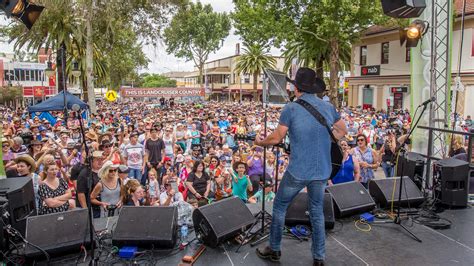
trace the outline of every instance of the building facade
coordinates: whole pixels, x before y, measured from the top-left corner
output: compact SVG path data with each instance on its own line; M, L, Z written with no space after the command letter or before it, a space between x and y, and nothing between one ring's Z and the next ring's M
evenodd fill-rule
M257 90L254 90L253 81L253 75L248 73L239 75L236 70L237 61L239 56L238 53L235 55L211 61L205 63L203 74L203 84L206 89L206 93L211 100L222 100L238 101L242 97L243 100L256 100L261 98L262 90L263 72L258 78ZM184 75L184 87L193 88L199 87L199 80L198 82L199 72L196 68L195 70ZM284 65L284 58L282 57L274 56L276 63L276 70L283 71Z
M412 90L421 89L411 87L411 64L410 51L405 45L400 45L399 29L395 27L388 28L377 26L372 26L363 33L359 43L352 46L351 77L347 78L349 87L348 92L348 106L361 106L365 108L386 109L409 109L411 102L410 95ZM474 4L466 10L461 68L461 80L465 89L458 101L458 110L463 110L462 115L474 115L474 106L472 102L474 98ZM460 10L456 3L457 15L453 26L452 43L452 81L457 74L461 35ZM420 49L416 47L410 49Z

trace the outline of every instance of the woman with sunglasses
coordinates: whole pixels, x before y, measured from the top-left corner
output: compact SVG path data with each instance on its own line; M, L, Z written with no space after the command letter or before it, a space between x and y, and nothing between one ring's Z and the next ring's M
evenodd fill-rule
M339 144L344 153L343 162L341 167L336 175L333 179L328 181L329 185L337 184L346 182L355 181L360 182L360 168L358 160L353 156L352 151L346 139L340 139Z
M374 172L373 170L378 168L379 164L378 163L378 157L376 152L372 148L368 146L368 142L366 136L363 134L358 134L356 140L357 138L357 146L353 149L353 153L359 162L361 179L360 181L364 187L368 188L368 182L374 178Z
M114 215L118 214L117 210L122 206L121 195L121 182L118 176L118 165L113 164L111 161L106 161L98 173L100 180L96 185L93 190L91 194L91 204L101 206L101 217L107 217L109 212L108 212L111 207L114 211ZM98 198L100 194L100 201Z

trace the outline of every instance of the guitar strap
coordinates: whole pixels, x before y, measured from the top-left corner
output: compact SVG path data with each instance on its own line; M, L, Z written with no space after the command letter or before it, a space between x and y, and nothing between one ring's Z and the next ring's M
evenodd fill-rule
M316 108L304 100L302 99L298 99L294 102L299 104L303 107L321 124L326 128L331 138L334 143L337 143L337 140L332 132L332 131L328 125L326 120Z

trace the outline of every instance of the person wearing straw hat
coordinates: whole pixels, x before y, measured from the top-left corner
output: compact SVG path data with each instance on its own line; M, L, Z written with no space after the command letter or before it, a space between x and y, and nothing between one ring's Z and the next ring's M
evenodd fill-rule
M121 188L122 186L121 181L117 173L119 166L118 164L115 164L111 161L106 161L101 168L98 173L100 180L95 186L91 194L91 203L95 205L101 206L101 217L107 217L109 208L113 208L115 210L121 208ZM113 215L118 214L118 211L115 211ZM97 198L100 194L100 200Z
M13 160L16 164L16 170L17 174L16 177L29 177L32 179L34 191L36 208L38 208L39 198L38 192L39 186L41 182L39 175L35 173L36 169L36 163L34 159L30 156L28 155L23 155Z

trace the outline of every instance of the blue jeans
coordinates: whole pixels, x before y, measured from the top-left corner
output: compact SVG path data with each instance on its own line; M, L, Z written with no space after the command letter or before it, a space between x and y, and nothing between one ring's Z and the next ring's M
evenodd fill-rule
M129 171L129 176L130 178L138 180L140 182L141 182L142 174L142 173L141 169L137 169L129 168L130 172Z
M327 180L296 180L290 173L285 172L274 200L272 220L270 235L270 248L275 251L281 251L281 242L285 221L286 212L289 205L293 199L302 189L306 187L308 192L308 202L310 217L312 228L312 253L314 259L324 260L325 256L325 229L323 209L324 191L326 186Z
M382 161L381 166L385 174L386 178L393 177L394 175L394 166L390 164L387 162L383 162Z

